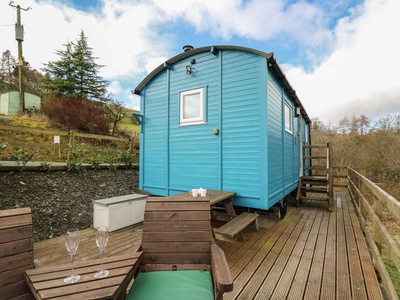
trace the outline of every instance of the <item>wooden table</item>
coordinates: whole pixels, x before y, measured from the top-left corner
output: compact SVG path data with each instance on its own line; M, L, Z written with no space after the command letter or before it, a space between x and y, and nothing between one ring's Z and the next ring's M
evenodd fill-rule
M142 252L131 253L104 258L104 268L110 271L107 277L99 279L94 278L94 274L101 268L100 259L82 262L74 264L74 273L82 276L78 282L71 284L64 284L64 278L71 274L70 264L51 267L43 267L25 271L25 279L33 294L36 299L72 299L76 300L101 299L125 299L127 287L134 275L140 262Z
M245 240L242 230L243 231L250 223L255 222L256 231L258 229L257 214L251 214L245 213L238 218L233 206L232 202L236 192L223 191L215 190L207 190L206 197L209 199L211 207L212 206L218 203L224 203L225 212L212 211L212 216L213 220L226 222L225 226L213 231L213 235L215 239L231 242L238 240L244 242ZM175 199L191 197L190 191L184 193L170 196L167 198ZM233 231L235 236L226 236L225 231ZM228 230L221 230L226 228Z
M225 191L213 190L207 190L206 196L210 201L210 205L214 205L221 202L223 203L227 214L231 216L236 216L235 210L234 210L232 202L234 197L236 194L236 192ZM187 192L167 197L172 199L176 198L185 198L189 196L190 197L191 196L190 192Z

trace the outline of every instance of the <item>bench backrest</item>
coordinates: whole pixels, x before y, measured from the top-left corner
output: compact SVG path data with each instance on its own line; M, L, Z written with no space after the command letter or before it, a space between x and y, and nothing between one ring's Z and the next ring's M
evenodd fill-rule
M7 299L11 299L15 298L22 299L34 299L24 279L24 271L27 269L32 269L34 265L33 243L32 236L32 218L30 208L18 208L20 209L0 210L0 288L2 296L7 295Z
M208 197L175 197L149 197L146 204L143 227L142 246L143 253L142 262L142 269L149 271L157 270L188 269L192 269L209 270L209 266L211 261L211 235L210 212L210 203Z

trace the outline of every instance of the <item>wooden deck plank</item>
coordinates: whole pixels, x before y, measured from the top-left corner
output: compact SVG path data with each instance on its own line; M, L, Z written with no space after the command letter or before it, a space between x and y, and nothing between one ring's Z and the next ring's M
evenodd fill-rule
M368 248L363 233L359 224L359 221L354 208L351 204L350 194L344 193L342 197L345 197L347 202L351 220L354 231L361 265L363 273L363 277L365 281L366 291L367 291L368 299L383 299L382 291L381 290L379 284Z
M279 299L287 299L287 295L289 294L289 291L293 289L294 278L296 274L300 264L303 258L303 254L308 255L309 253L313 253L313 250L318 232L320 220L321 220L322 214L317 211L313 211L310 215L305 226L302 231L297 241L279 281L272 295L272 298ZM307 272L302 274L308 274L308 269ZM313 247L310 250L310 245ZM298 299L303 297L299 297Z
M232 269L238 270L239 273L243 268L257 253L263 246L266 240L270 238L275 230L279 225L275 221L273 227L264 227L265 224L261 223L260 222L261 226L259 232L252 232L251 238L247 242L243 244L238 243L230 244L236 246L230 248L231 252L235 247L235 252L231 255L227 256L228 262ZM293 212L288 213L287 218L288 220L292 218ZM234 271L232 275L234 279L236 274ZM236 262L240 264L239 266L235 266Z
M343 213L345 230L346 238L346 244L348 249L349 269L351 288L351 298L363 300L367 298L361 266L356 242L348 206L348 201L342 198L344 194L338 194L337 198L342 200L342 209Z
M265 218L260 218L259 223L260 230L258 233L253 230L248 233L246 232L251 230L248 228L243 231L247 242L243 244L239 243L234 243L226 242L219 240L216 241L222 250L224 250L226 258L229 259L233 255L238 256L238 254L235 254L238 250L246 252L245 248L250 248L254 241L261 237L264 232L274 224L277 222L271 218L271 214L267 213ZM232 266L234 264L234 260L231 259Z
M337 264L336 255L336 242L337 238L336 235L337 221L336 214L330 213L329 217L329 221L327 235L327 239L326 243L324 265L323 270L323 274L321 290L320 299L335 299L336 291L336 262Z
M326 240L329 216L329 212L325 211L319 213L311 232L301 259L299 266L292 284L292 287L286 299L318 299L320 291L322 277L322 273ZM309 276L305 276L305 274L309 274Z
M351 299L350 284L350 279L348 265L348 254L347 250L343 214L341 199L338 198L337 201L337 257L336 280L336 295L341 299Z
M256 270L261 267L266 272L268 267L264 262L265 258L270 252L274 248L287 238L294 227L303 215L298 209L296 213L287 217L274 227L273 225L270 230L266 235L267 239L260 239L255 247L252 247L253 252L255 253L253 257L246 257L249 261L242 264L242 260L231 269L231 273L234 280L234 287L233 291L225 294L223 299L252 299L251 297L247 297L241 293L245 287L250 286L254 294L255 294L263 281L255 279L249 286L249 282ZM277 255L275 254L270 257L274 257Z
M375 273L366 243L348 194L336 194L338 207L331 213L327 211L327 203L322 201L306 200L300 207L296 207L293 198L289 203L287 216L282 220L277 220L272 214L260 213L259 221L260 229L257 233L250 226L243 231L247 242L226 243L221 241L217 242L225 252L234 282L234 290L224 295L224 300L272 299L362 299L356 294L364 295L366 299L383 299L378 280ZM105 255L109 256L134 250L141 244L142 223L111 232ZM35 259L44 265L52 265L62 263L69 263L69 256L62 237L34 244ZM100 259L100 254L94 242L94 229L81 230L82 237L76 258L76 263L89 259ZM362 283L363 287L360 291L356 288Z
M266 281L265 279L269 274L280 254L282 250L291 236L293 236L293 232L296 231L298 234L298 228L302 228L310 212L303 210L298 212L298 222L293 221L288 225L283 233L279 237L276 242L265 257L257 269L249 282L240 295L238 299L254 299L259 289L265 285L265 289L268 291L270 288L270 286L275 286L276 282L272 281Z

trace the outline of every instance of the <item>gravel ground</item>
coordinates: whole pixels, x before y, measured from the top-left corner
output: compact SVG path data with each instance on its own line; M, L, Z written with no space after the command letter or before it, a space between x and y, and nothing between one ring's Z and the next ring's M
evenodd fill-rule
M138 189L138 170L131 170L119 169L114 172L107 170L88 170L74 173L61 171L41 172L0 172L0 210L22 207L30 207L32 211L34 238L35 242L62 235L68 229L72 227L83 229L91 227L93 222L93 209L92 200L124 195L132 193Z

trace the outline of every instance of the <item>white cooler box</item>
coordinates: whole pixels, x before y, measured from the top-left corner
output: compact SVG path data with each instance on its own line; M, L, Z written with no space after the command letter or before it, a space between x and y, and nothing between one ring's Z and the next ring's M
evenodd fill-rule
M127 195L93 201L94 212L93 217L93 225L95 228L99 226L107 226L110 232L139 222L144 221L144 213L146 201L148 196L137 194L131 194Z

